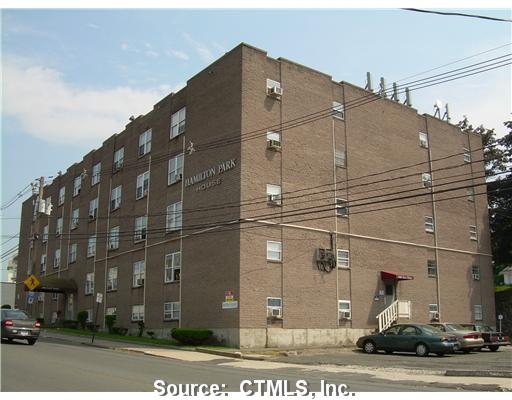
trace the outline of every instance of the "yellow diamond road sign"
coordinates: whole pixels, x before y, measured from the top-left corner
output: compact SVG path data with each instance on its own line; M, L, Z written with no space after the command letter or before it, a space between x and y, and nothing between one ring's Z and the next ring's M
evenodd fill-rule
M38 287L40 284L39 280L33 275L30 275L24 282L24 283L29 290L31 291Z

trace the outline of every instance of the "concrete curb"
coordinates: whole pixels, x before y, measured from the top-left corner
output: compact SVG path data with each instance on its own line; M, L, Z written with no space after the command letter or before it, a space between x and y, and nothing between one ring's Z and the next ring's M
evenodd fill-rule
M481 371L457 370L447 370L444 375L447 376L454 376L477 377L483 377L504 378L512 378L512 371L491 371L487 370Z

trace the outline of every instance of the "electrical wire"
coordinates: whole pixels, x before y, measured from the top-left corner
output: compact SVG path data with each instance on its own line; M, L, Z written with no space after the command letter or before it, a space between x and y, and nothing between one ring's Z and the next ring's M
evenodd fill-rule
M482 19L500 22L512 22L512 19L505 19L474 14L470 14L455 12L450 12L438 11L428 10L413 8L402 8L402 10L422 13L435 14L445 16L457 16Z

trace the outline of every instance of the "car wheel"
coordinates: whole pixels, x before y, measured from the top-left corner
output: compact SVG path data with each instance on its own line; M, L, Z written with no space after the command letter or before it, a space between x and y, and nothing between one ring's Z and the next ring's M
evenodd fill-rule
M491 345L490 347L489 345L489 350L493 352L497 351L499 348L499 346L495 345Z
M470 349L462 349L463 353L468 354L470 351Z
M36 343L36 339L27 339L29 345L34 345Z
M365 342L363 346L363 351L368 354L371 354L376 352L376 350L377 350L374 342L370 340L369 340Z
M420 343L416 345L416 349L415 351L417 356L423 357L428 355L429 351L428 347L423 343Z

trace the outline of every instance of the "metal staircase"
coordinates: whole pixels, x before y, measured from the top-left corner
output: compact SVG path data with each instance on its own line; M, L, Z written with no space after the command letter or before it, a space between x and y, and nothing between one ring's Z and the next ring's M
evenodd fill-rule
M378 319L379 331L380 332L388 328L394 323L400 319L411 319L411 302L407 300L396 300L388 307L378 314L376 318Z

